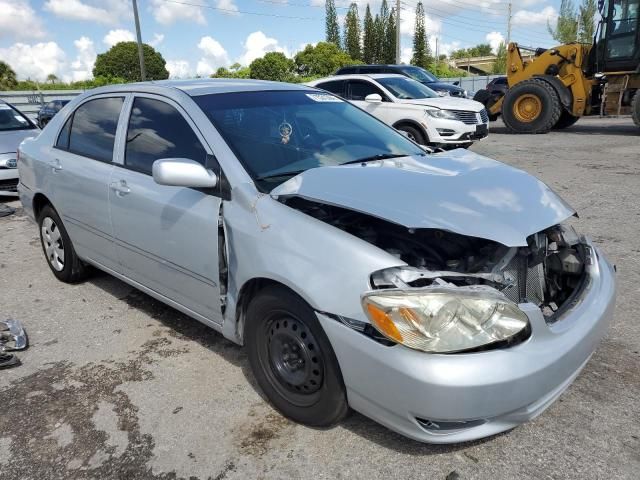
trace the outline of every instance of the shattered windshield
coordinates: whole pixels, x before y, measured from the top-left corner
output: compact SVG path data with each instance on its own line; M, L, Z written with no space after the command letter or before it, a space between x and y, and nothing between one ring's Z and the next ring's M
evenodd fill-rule
M270 190L292 176L311 168L322 166L334 166L374 158L410 155L424 155L424 151L397 132L358 108L326 92L297 90L293 91L264 91L217 94L198 96L194 99L207 115L248 172L260 187Z

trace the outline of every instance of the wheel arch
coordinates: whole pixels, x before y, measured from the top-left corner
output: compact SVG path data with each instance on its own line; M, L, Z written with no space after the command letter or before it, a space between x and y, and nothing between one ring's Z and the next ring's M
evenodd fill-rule
M32 203L34 216L36 220L37 220L41 211L44 206L49 205L56 210L52 203L45 194L39 192L34 195Z
M246 280L238 292L235 304L235 314L233 317L233 327L235 339L240 345L244 345L244 328L247 309L252 299L256 297L260 292L269 287L277 287L284 288L300 298L306 303L315 311L310 301L301 292L282 282L269 277L256 277Z
M564 109L570 113L572 112L573 108L573 95L570 88L564 85L564 83L557 77L550 75L541 75L533 77L546 82L553 87L557 94Z
M418 121L409 119L403 119L396 122L392 125L393 128L398 129L403 126L407 126L415 128L423 135L426 143L430 141L428 133L426 130Z

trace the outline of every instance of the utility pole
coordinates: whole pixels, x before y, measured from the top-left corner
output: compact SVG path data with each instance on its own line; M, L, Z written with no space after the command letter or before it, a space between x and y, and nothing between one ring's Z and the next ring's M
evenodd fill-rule
M507 30L507 34L506 43L507 49L511 39L511 34L512 14L512 4L513 3L509 2L508 7L508 15Z
M132 0L134 13L134 17L136 30L138 50L139 60L140 64L141 78L142 81L146 81L146 75L144 58L143 47L141 37L141 33L139 20L137 4L137 0Z
M401 48L400 41L401 43L400 20L401 16L400 15L400 7L401 5L400 0L396 0L396 64L401 64Z

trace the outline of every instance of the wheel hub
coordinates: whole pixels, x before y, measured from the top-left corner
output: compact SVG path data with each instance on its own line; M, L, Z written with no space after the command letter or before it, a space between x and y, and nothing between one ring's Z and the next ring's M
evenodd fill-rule
M542 103L536 95L530 94L523 94L515 102L513 108L514 116L521 122L529 123L538 118L542 110Z
M319 390L322 384L323 374L323 367L317 342L306 326L292 318L284 318L272 321L268 333L268 351L270 367L278 380L285 388L298 394L311 394Z
M59 229L54 220L50 217L46 217L42 222L41 231L43 245L47 259L53 268L57 271L62 271L64 268L65 256L63 240Z

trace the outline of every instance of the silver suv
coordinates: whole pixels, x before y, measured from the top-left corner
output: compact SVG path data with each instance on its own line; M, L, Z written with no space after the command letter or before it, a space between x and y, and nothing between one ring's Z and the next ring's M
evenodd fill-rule
M246 345L252 370L270 402L288 417L308 425L327 426L342 420L349 406L403 434L422 441L443 443L471 440L509 429L540 414L565 390L582 369L606 331L614 310L615 280L613 270L601 252L564 222L576 212L543 183L523 172L465 150L432 154L360 109L328 93L305 86L241 80L194 80L104 87L86 92L53 118L38 138L24 141L19 149L20 197L26 211L37 221L47 263L58 280L75 283L87 277L90 266L99 268L217 330L232 341Z

